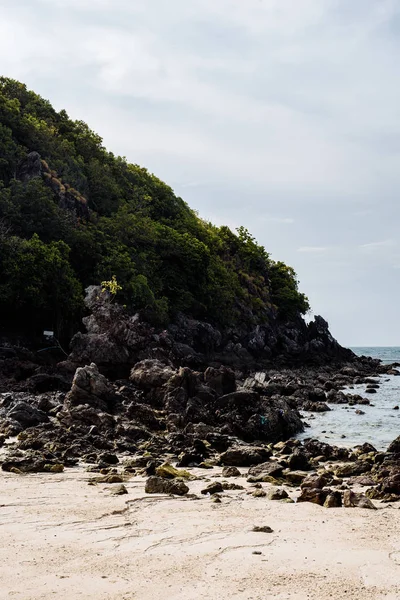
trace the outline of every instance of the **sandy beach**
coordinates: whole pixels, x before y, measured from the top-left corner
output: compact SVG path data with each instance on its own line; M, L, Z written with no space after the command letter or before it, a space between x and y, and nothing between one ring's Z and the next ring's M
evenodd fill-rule
M78 469L55 475L37 474L23 476L1 473L0 512L0 598L26 600L71 599L122 600L168 599L183 600L202 598L256 600L277 599L281 600L372 599L398 600L400 596L400 513L398 505L377 504L379 511L342 508L328 509L309 503L289 504L253 497L246 492L251 488L244 477L229 480L245 486L245 490L224 492L219 504L200 494L205 479L190 482L190 495L183 498L144 494L144 477L134 477L125 483L128 494L117 496L111 494L116 485L87 485L93 475ZM251 528L266 525L272 528L273 533L255 533ZM206 477L211 479L221 471L216 469ZM205 476L204 471L192 470L197 474Z

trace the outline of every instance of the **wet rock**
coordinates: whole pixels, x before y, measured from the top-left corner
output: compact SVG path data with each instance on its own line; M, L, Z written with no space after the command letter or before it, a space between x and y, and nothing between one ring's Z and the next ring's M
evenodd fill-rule
M177 479L170 480L155 476L151 476L146 482L145 487L145 492L151 494L170 494L182 496L188 493L189 489L187 485L182 481Z
M312 412L327 412L331 410L328 405L324 402L317 402L305 401L302 406L302 410Z
M372 509L376 509L376 506L372 503L370 499L363 494L359 493L356 493L351 490L345 490L343 496L343 505L347 508L353 507L360 508Z
M208 367L204 373L204 382L220 396L226 395L232 393L236 391L236 384L235 373L231 369L224 367L220 367L219 369Z
M400 434L396 439L392 441L387 450L387 452L396 454L400 454Z

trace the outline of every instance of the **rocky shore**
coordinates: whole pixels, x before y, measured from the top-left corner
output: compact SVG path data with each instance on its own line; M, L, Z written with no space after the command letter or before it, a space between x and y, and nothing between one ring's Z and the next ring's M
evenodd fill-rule
M370 398L342 392L345 387L365 382L367 392L374 393L378 385L376 377L384 373L396 374L397 370L371 359L359 358L341 348L323 327L312 346L311 362L288 367L288 349L260 371L252 371L250 358L240 370L220 363L217 348L199 351L195 331L202 330L209 342L216 337L204 324L192 323L178 335L174 329L159 333L149 330L137 318L127 317L121 308L101 296L98 288L90 288L87 303L92 312L85 320L87 334L80 333L72 340L72 353L56 366L36 365L33 353L20 348L4 347L0 349L3 391L0 395L1 470L18 474L38 472L58 473L81 464L105 481L124 481L136 474L147 477L146 490L151 493L189 494L187 467L209 470L219 464L227 469L248 468L247 481L255 486L254 495L275 494L262 488L264 483L275 486L277 498L285 499L281 486L301 487L297 502L308 501L329 507L356 506L375 508L370 500L395 501L400 499L400 443L397 438L384 453L367 443L352 449L338 448L310 438L300 442L295 436L308 425L300 415L329 410L327 403L367 406ZM231 484L219 482L204 493L222 494ZM193 346L186 345L184 359L181 338L190 339ZM353 485L366 489L365 494L353 491ZM315 347L320 347L320 361L315 361ZM212 366L203 367L207 357ZM242 346L242 354L251 352ZM337 360L331 360L334 348Z

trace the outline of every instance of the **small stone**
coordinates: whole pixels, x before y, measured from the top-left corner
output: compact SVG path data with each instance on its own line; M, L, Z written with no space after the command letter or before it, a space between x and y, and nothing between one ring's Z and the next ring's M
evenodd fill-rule
M128 490L126 489L125 485L121 484L116 487L111 489L111 493L114 495L121 495L128 494Z
M253 532L272 533L273 533L273 529L271 527L264 525L266 526L254 526L252 529Z
M263 489L256 489L251 495L254 497L266 497L267 494L266 493Z

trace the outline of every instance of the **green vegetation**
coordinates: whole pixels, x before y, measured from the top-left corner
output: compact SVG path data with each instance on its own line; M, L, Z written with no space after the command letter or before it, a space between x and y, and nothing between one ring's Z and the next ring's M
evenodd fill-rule
M106 151L100 138L83 122L70 120L65 110L57 113L50 104L17 81L0 77L0 322L36 329L51 327L60 335L68 335L81 316L83 288L100 282L132 312L139 310L154 323L164 326L179 310L224 328L240 325L252 326L276 318L288 320L309 309L307 298L299 292L295 272L281 262L273 262L267 253L242 226L235 235L228 227L216 227L200 219L172 189L146 170Z

